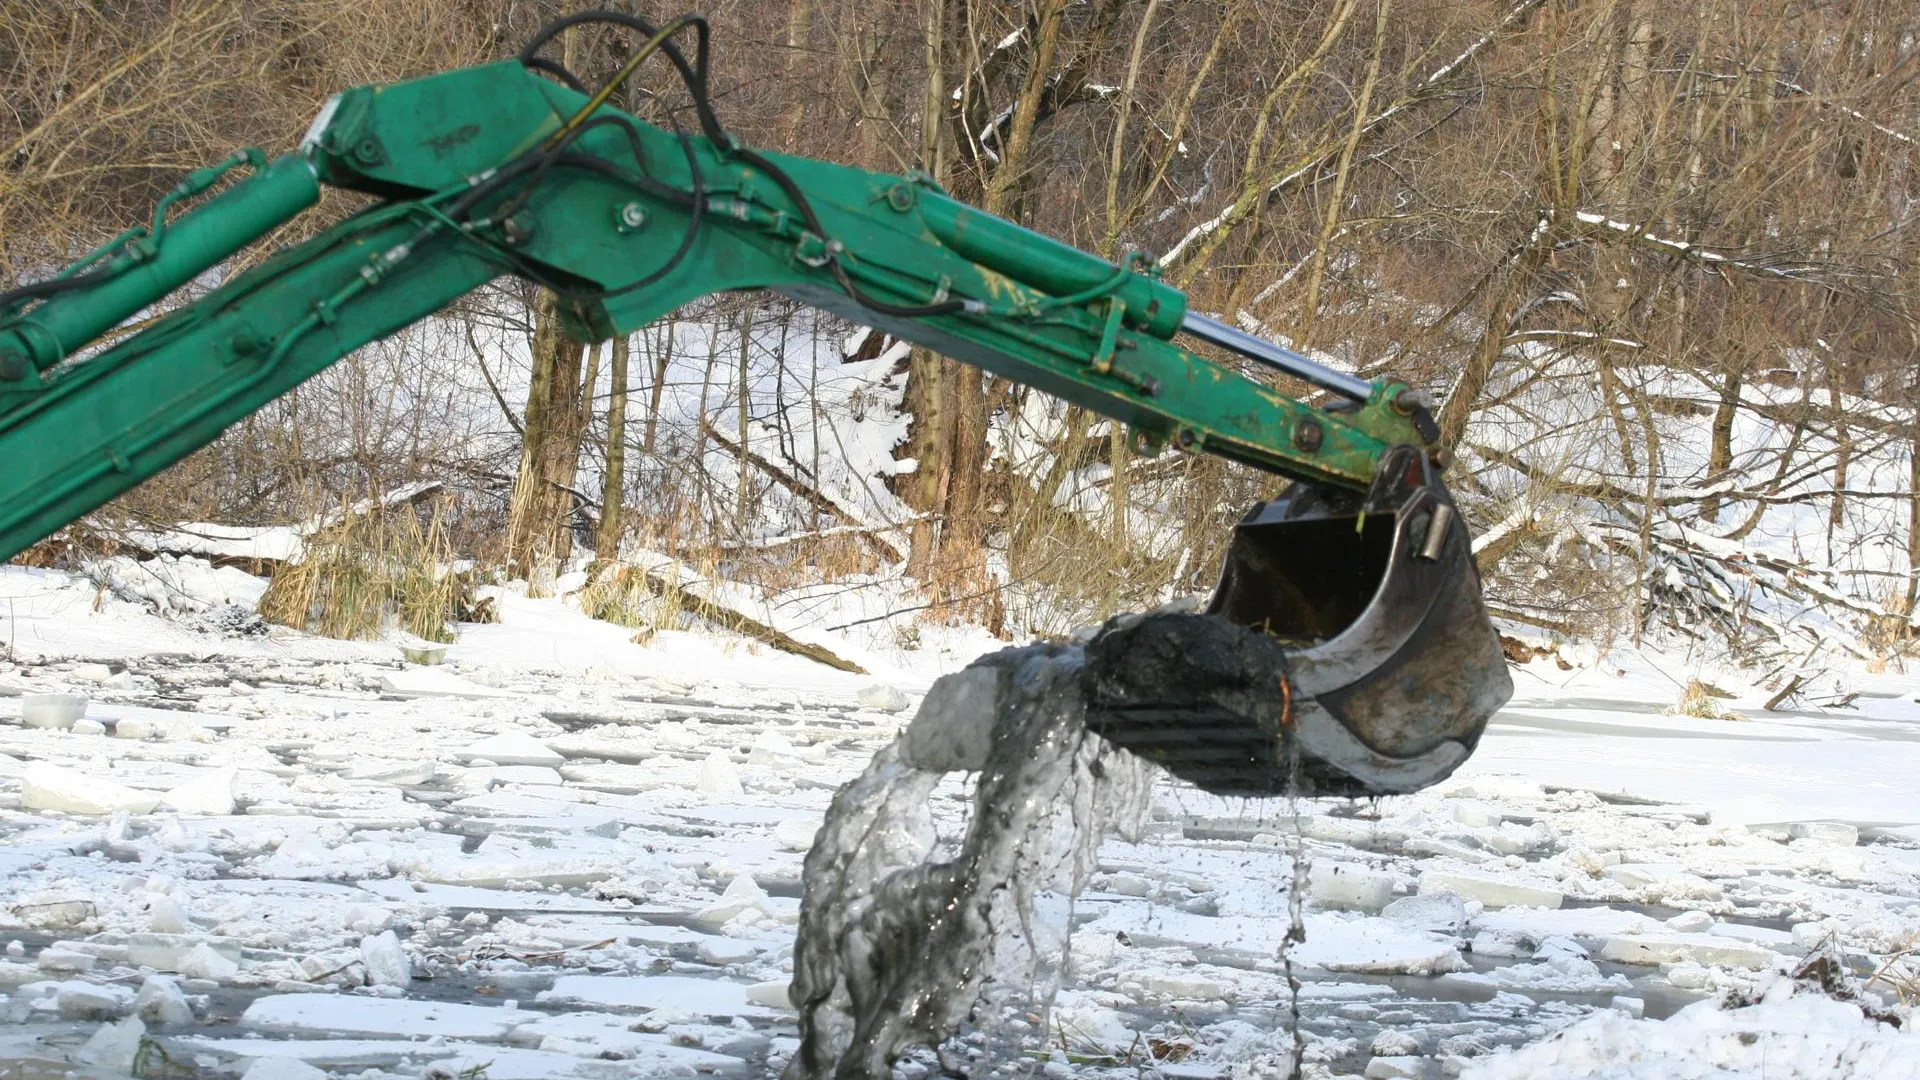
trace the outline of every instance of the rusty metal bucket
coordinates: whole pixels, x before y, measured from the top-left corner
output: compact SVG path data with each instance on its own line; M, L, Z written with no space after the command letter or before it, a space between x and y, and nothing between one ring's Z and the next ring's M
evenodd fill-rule
M1295 741L1301 794L1366 795L1415 791L1444 779L1471 754L1490 716L1511 697L1512 685L1498 639L1486 612L1468 534L1442 482L1424 455L1404 447L1387 457L1372 491L1362 496L1295 483L1275 500L1256 506L1238 525L1207 612L1271 636L1283 646L1292 693L1286 735Z

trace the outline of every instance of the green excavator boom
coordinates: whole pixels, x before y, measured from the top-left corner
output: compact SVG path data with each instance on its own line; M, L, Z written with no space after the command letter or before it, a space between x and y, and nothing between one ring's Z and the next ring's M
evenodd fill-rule
M0 298L0 560L9 558L164 469L360 346L432 316L460 296L506 274L552 288L571 333L588 341L629 333L688 302L724 290L769 289L1066 400L1127 425L1137 449L1210 453L1310 485L1363 521L1396 521L1408 467L1434 474L1436 432L1423 395L1394 380L1362 381L1188 310L1187 298L1140 256L1112 263L958 202L925 175L891 176L742 146L720 127L705 96L704 54L690 65L666 37L698 19L684 15L634 57L659 47L675 63L695 100L699 132L663 129L606 105L611 85L595 95L539 73L554 67L531 56L338 94L295 152L271 161L255 150L189 176L151 218L51 279ZM235 255L313 205L326 185L376 196L372 206L241 273L216 281ZM1181 346L1184 333L1333 392L1335 407L1319 408ZM1445 521L1427 508L1411 545L1437 560L1468 542L1435 478ZM197 281L212 288L116 340L113 330ZM169 220L169 204L200 198L228 172L245 167L252 173ZM590 12L563 22L616 21L642 26L631 17ZM1392 566L1368 565L1376 581L1346 591L1379 591ZM1241 559L1238 580L1257 578Z

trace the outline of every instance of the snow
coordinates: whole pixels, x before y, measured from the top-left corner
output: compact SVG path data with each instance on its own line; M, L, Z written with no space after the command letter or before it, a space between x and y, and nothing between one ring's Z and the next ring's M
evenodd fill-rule
M848 645L874 676L854 676L726 638L663 630L648 647L558 601L500 593L503 623L464 627L444 667L402 668L389 643L332 642L280 630L264 638L216 637L52 571L4 568L16 647L0 677L24 694L86 693L89 715L118 736L0 722L0 943L23 939L0 963L0 1017L20 1017L109 1057L123 1051L134 1019L178 1061L209 1054L234 1076L308 1066L402 1076L492 1063L486 1076L771 1075L795 1032L789 996L799 873L833 791L901 732L909 717L872 707L881 686L914 703L973 654L969 630L912 653ZM1766 1076L1809 1076L1820 1051L1858 1064L1854 1075L1897 1075L1917 1039L1808 992L1736 1010L1684 1005L1697 995L1752 994L1830 936L1860 965L1884 963L1920 933L1919 678L1850 671L1858 712L1761 713L1767 692L1732 672L1707 672L1745 722L1663 716L1692 660L1623 650L1517 668L1519 692L1454 779L1434 791L1369 803L1224 800L1163 782L1140 842L1107 842L1079 909L1055 1018L1076 1055L1182 1041L1181 1076L1227 1076L1246 1063L1291 1061L1289 970L1298 980L1312 1076L1386 1074L1411 1060L1472 1075L1760 1075L1741 1031L1768 1049ZM966 784L957 778L929 802L943 843L961 835ZM1303 939L1287 944L1296 854L1304 863Z
M1770 998L1749 1008L1721 1009L1712 1001L1697 1002L1664 1021L1633 1018L1614 1011L1599 1012L1538 1043L1466 1069L1461 1080L1516 1080L1544 1076L1580 1077L1595 1080L1665 1080L1670 1077L1713 1077L1717 1080L1868 1080L1910 1080L1920 1076L1920 1059L1914 1035L1866 1019L1857 1006L1810 994Z

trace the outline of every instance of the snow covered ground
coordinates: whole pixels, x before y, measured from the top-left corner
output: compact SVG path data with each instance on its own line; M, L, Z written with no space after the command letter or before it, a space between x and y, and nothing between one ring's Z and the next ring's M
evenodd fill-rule
M66 574L5 568L0 745L0 1075L143 1076L585 1078L774 1074L796 1047L786 997L802 857L832 793L897 732L931 679L967 659L952 652L860 654L875 676L855 676L738 642L664 631L645 649L556 602L506 598L501 625L467 627L442 668L405 666L393 645L335 642L285 631L233 637L208 618L162 619ZM1516 671L1517 695L1459 776L1439 790L1370 804L1224 800L1163 783L1146 839L1105 844L1091 890L1079 900L1066 985L1024 1057L982 1065L1084 1075L1250 1078L1288 1075L1296 1009L1307 1076L1899 1077L1920 1075L1920 1037L1867 1014L1915 1023L1886 983L1851 1003L1786 977L1826 945L1853 971L1913 980L1920 969L1898 956L1920 936L1920 684L1890 675L1852 678L1856 709L1761 714L1765 694L1718 674L1743 721L1663 716L1693 670L1671 658L1619 654L1565 671L1546 659ZM1306 860L1305 940L1283 950L1295 850ZM949 783L942 829L959 832L968 789ZM85 717L66 727L48 693L85 696ZM910 1058L897 1071L916 1080L929 1062Z

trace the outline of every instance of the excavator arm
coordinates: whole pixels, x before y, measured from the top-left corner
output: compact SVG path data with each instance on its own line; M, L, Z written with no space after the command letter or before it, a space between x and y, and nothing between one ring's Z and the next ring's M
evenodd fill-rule
M1237 531L1212 611L1289 644L1293 673L1283 731L1257 733L1267 774L1285 737L1302 740L1322 791L1407 790L1433 782L1463 759L1508 688L1459 519L1439 480L1437 434L1423 395L1393 380L1363 381L1189 311L1186 297L1135 255L1113 264L955 201L926 175L891 176L743 147L721 127L706 96L704 21L684 15L660 31L627 15L587 12L551 26L519 58L396 84L355 88L332 98L296 152L271 161L255 150L189 176L151 218L52 279L0 297L0 558L11 556L169 466L353 350L431 316L465 293L510 273L552 288L573 334L590 341L632 332L685 303L722 290L770 289L1124 422L1137 449L1209 453L1300 482L1255 510ZM187 285L208 283L235 254L314 205L324 184L375 196L370 208L214 287L127 337L104 343L114 329ZM537 50L566 24L619 21L648 37L617 78L592 95ZM693 99L698 132L654 126L605 104L618 84L654 50L675 63ZM1334 406L1317 408L1177 344L1183 332L1334 393ZM1152 709L1104 734L1183 769ZM1249 788L1237 750L1222 771L1204 762L1182 773L1221 791ZM1354 710L1370 728L1329 705L1325 724L1310 709L1375 680L1384 692ZM169 221L168 204L196 197L241 166L252 174ZM693 63L670 39L689 28L701 36Z

